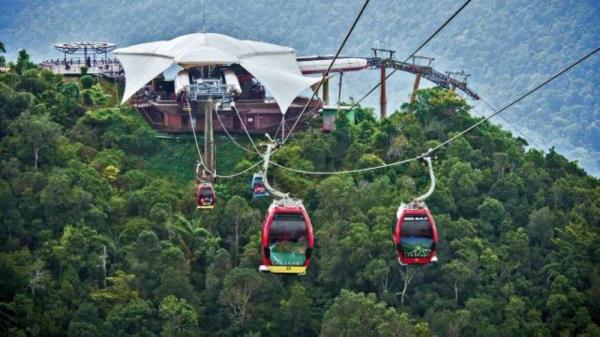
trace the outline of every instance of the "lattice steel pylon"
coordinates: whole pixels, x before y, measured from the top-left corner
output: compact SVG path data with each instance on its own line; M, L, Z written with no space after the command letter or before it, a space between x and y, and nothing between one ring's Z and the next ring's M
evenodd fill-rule
M453 90L456 88L463 90L467 87L466 83L469 76L471 75L462 70L458 72L454 72L448 71L446 73L448 77L448 84L450 89Z
M432 72L432 64L435 59L430 57L415 55L411 57L412 63L415 69L415 80L413 86L413 88L410 99L410 104L414 103L416 99L416 93L419 88L420 84L421 76L426 73L428 74Z
M380 120L386 119L387 114L387 90L386 79L387 75L386 72L387 64L395 61L395 50L387 49L375 48L371 48L373 54L373 58L379 60L378 68L380 68L381 85L380 88ZM386 58L380 58L378 54L387 54Z

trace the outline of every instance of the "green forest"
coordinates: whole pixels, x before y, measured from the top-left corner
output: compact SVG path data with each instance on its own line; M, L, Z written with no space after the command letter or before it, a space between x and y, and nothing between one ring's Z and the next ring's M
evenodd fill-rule
M305 276L281 276L259 273L261 222L270 201L252 202L250 187L251 172L240 177L215 181L219 204L212 210L195 210L195 150L193 138L161 139L130 106L117 104L121 86L87 75L72 81L37 68L23 50L0 79L0 336L169 336L600 336L600 182L551 148L547 153L528 148L525 140L487 122L436 153L433 164L437 178L436 190L427 202L438 226L438 263L421 266L399 266L390 228L399 205L424 192L430 184L426 166L416 161L356 175L308 176L273 167L269 170L272 184L304 201L315 229L315 247L311 265ZM358 111L354 125L341 115L332 134L320 133L318 119L274 153L276 163L299 169L328 171L369 167L417 156L480 120L470 114L471 107L453 92L437 88L419 90L415 104L405 104L383 121L377 121L367 106ZM258 161L258 156L243 152L226 138L217 138L217 168L221 174L237 173Z

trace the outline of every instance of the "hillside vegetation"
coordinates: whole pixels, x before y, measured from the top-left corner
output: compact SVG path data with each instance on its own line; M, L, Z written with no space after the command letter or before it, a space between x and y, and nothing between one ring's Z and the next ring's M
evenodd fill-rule
M23 52L10 73L0 74L0 336L518 336L600 336L600 182L555 151L525 150L525 141L487 122L438 153L433 165L439 182L428 204L435 217L439 233L438 263L421 267L402 267L397 263L390 227L397 205L423 192L429 184L426 168L417 162L350 176L311 177L272 168L270 177L277 187L304 199L316 232L315 256L306 276L282 277L258 273L260 224L269 201L253 205L249 191L249 175L217 182L218 207L211 211L195 210L193 174L195 159L193 140L160 140L132 108L113 105L109 82L102 85L65 81L49 72L36 69ZM359 111L355 126L339 117L335 133L321 134L316 127L296 134L273 157L281 165L309 170L336 170L367 167L417 156L478 120L470 115L470 106L453 92L435 88L419 91L416 104L404 107L379 123L368 108ZM222 139L217 152L221 173L239 172L257 160Z

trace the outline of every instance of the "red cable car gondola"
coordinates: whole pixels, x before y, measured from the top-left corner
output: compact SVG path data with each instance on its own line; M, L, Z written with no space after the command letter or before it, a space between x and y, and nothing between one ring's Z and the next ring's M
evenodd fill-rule
M255 173L252 178L251 185L253 196L253 200L262 199L269 196L269 193L265 185L263 175L260 173Z
M435 177L430 156L428 155L431 151L431 149L421 158L426 162L428 166L431 183L427 192L423 195L416 198L411 202L407 204L402 203L398 209L395 220L395 225L393 229L393 240L396 247L399 263L405 265L420 265L427 264L431 262L437 262L436 249L438 238L434 219L424 201L432 194L435 188Z
M406 265L420 265L432 262L437 262L436 249L438 239L434 220L430 212L423 202L413 202L407 205L403 203L399 208L396 215L396 222L393 235L393 239L397 250L398 258L400 263Z
M305 274L306 270L310 263L311 254L314 247L314 237L311 222L306 210L300 201L286 198L272 202L270 207L263 223L261 249L262 247L262 264L259 269L261 271L279 274Z
M212 184L208 182L202 182L198 184L196 195L197 205L197 209L211 209L215 207L217 199L214 189Z

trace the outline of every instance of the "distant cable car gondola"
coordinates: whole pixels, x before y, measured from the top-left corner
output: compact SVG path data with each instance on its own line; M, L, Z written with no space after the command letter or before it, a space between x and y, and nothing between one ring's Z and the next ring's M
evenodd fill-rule
M274 273L289 274L305 274L306 270L310 263L311 254L314 246L314 240L312 226L310 219L301 201L287 198L274 201L270 207L263 223L261 248L262 246L262 264L258 270Z
M265 185L263 175L259 173L255 173L252 178L251 186L253 195L253 199L259 199L267 197L269 194L267 189Z
M401 204L396 214L393 231L393 239L397 252L400 264L407 265L420 265L432 262L437 262L436 250L438 238L434 219L424 201L427 198L433 193L435 186L435 178L430 157L426 156L422 158L427 162L429 170L431 182L429 189L426 193L407 204Z
M198 184L196 195L197 204L197 208L202 209L211 209L215 207L217 199L214 189L212 184L208 182L202 182Z

